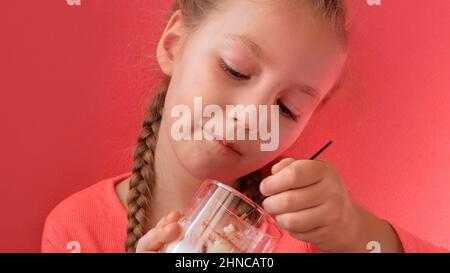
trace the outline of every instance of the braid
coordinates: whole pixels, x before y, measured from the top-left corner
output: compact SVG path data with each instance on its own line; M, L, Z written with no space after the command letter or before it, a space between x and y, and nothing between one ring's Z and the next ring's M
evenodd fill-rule
M166 82L160 92L158 92L149 107L143 122L143 127L139 136L136 148L135 148L132 171L127 199L128 220L127 231L127 237L125 243L125 250L128 252L135 252L137 242L145 233L147 228L148 222L149 201L151 197L151 193L155 182L154 164L157 136L162 115L168 83Z

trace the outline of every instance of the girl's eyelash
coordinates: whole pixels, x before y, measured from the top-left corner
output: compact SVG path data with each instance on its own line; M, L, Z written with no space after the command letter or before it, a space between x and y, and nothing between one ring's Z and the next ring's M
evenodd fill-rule
M243 74L231 68L223 61L220 62L220 67L230 76L238 80L246 80L250 79L250 77Z
M247 80L251 78L231 68L223 61L220 62L220 67L229 75L234 78L240 80ZM278 99L277 102L281 110L282 114L293 120L297 122L299 117L292 113L287 106L282 103L280 99Z
M278 99L277 102L283 115L284 115L293 120L296 122L297 122L299 117L297 116L289 110L289 108L282 103L281 100Z

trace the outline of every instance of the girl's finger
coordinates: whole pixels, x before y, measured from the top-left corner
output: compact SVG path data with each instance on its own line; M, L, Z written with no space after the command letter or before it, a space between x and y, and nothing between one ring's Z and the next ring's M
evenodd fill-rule
M271 214L275 215L303 210L314 207L318 206L325 202L324 186L323 183L318 183L309 187L299 188L282 192L268 197L264 200L262 204L265 210Z
M273 175L277 173L289 165L296 160L292 158L285 158L279 161L279 162L272 166L271 170L271 174Z
M181 215L182 214L178 211L172 211L172 212L165 216L157 223L155 227L158 227L167 225L168 223L178 221Z
M309 160L296 160L275 174L264 179L260 184L260 190L262 194L268 196L292 189L304 187L320 182L326 176L326 167L327 165L322 162Z
M325 226L324 217L328 211L325 205L322 205L307 209L289 213L280 214L275 216L275 218L279 225L290 232L299 233L303 233L308 232L322 226Z
M179 237L181 233L181 228L178 223L170 223L166 225L153 228L142 237L140 239L137 244L136 248L136 252L153 251L160 251L164 245L173 241Z
M167 216L169 215L167 215L165 216L159 220L159 221L156 225L155 227L159 227L165 225L167 221Z
M271 175L262 180L259 186L259 189L261 193L263 192L262 187L263 183L262 182L267 179L279 172L289 165L295 161L295 159L291 158L284 158L277 163L272 166L271 169Z

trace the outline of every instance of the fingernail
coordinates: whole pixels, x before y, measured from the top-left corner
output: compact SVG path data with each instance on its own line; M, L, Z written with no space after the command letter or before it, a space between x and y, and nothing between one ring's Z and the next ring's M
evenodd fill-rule
M176 212L174 211L168 214L170 215L166 216L171 219L174 218L175 214L176 216Z
M164 227L164 231L166 231L166 232L170 230L171 228L170 229L171 224L172 223L165 225Z
M260 192L264 195L265 193L266 187L265 183L266 184L265 180L264 180L260 182L259 188Z

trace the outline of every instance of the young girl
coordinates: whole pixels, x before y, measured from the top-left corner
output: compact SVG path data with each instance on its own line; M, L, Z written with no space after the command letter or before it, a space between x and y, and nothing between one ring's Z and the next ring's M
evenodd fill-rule
M132 172L108 179L70 197L58 205L46 219L42 242L42 252L158 252L165 245L180 236L181 230L177 222L181 211L185 208L204 179L211 178L230 185L253 197L259 192L268 198L261 204L274 218L283 230L283 236L275 252L369 252L370 242L376 242L383 252L422 251L442 251L379 218L357 205L351 200L337 171L329 162L317 160L278 159L297 139L313 113L329 95L339 78L346 59L345 11L341 0L177 0L157 48L157 61L166 78L162 90L156 94L146 114L135 151ZM175 140L171 130L175 120L171 111L178 105L187 105L194 112L194 97L200 97L205 105L218 105L224 109L226 105L279 105L279 142L276 150L260 151L261 140ZM195 120L191 122L192 136L205 128L194 127ZM239 121L233 118L236 127Z

